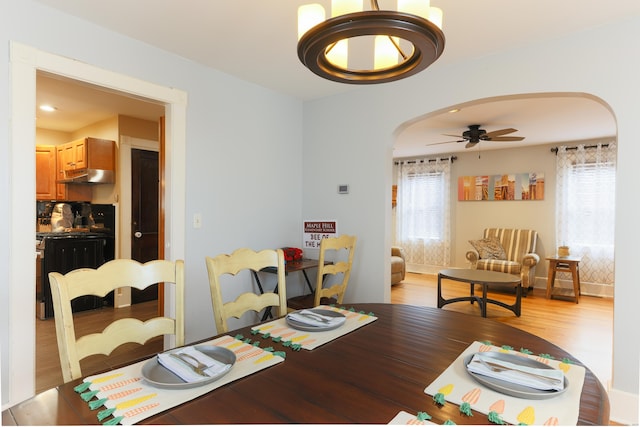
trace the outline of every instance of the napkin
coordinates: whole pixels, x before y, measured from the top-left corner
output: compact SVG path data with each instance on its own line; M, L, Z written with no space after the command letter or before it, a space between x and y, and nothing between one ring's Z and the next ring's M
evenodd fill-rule
M172 350L171 352L163 353L157 355L158 363L180 377L184 381L189 383L202 381L207 379L208 377L199 374L189 367L189 363L196 367L196 362L185 357L185 361L179 360L171 356L170 353L178 354L182 353L190 355L208 367L203 371L211 377L217 376L231 369L231 365L220 362L210 357L192 346L188 346L177 350Z
M302 310L290 313L287 315L289 319L292 319L299 323L312 326L323 327L329 327L341 324L346 321L346 317L342 316L335 317L331 316L322 315L316 311L304 309Z
M557 369L540 369L508 362L500 359L476 353L467 366L468 371L478 374L529 387L541 390L554 390L561 391L564 387L564 373ZM485 362L505 368L505 370L500 372L496 372L486 365L482 363L479 359L484 360Z

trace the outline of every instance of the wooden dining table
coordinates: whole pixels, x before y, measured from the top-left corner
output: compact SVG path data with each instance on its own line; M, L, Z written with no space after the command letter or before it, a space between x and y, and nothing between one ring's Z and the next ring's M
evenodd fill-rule
M425 394L425 387L435 380L474 341L516 345L527 348L536 354L551 354L557 359L568 358L578 365L582 364L561 348L539 337L496 321L429 307L376 303L348 305L375 315L377 320L312 350L295 351L276 342L264 342L286 353L285 361L223 386L192 400L143 420L140 424L261 424L284 423L388 424L401 410L413 414L426 411L431 417L430 422L442 424L449 420L457 424L488 424L485 414L462 415L456 404L438 405L431 396ZM73 389L82 380L76 380L48 390L2 412L3 425L54 425L99 424L95 414ZM607 425L609 421L609 402L605 389L593 373L587 367L580 399L578 425ZM252 337L249 326L228 334Z

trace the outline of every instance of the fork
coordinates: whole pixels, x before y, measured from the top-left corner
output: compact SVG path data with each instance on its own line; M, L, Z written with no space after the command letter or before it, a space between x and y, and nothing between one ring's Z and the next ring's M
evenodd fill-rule
M506 367L496 364L487 361L479 357L475 360L477 361L492 371L495 372L514 371L540 379L544 380L552 384L558 384L562 381L552 378L546 376L533 373L516 369Z
M310 319L318 321L324 323L329 323L329 320L320 315L316 314L312 312L301 312L297 313L299 314Z
M172 353L171 356L180 360L184 363L188 365L193 371L202 376L210 377L210 375L204 371L209 367L207 365L203 364L198 360L194 357L188 354L184 353ZM189 359L195 361L196 365L195 365L187 360L185 359Z

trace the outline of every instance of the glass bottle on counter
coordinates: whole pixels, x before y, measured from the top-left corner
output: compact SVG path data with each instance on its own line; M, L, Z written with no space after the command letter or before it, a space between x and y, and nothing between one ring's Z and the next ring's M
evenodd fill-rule
M75 228L80 228L82 225L82 218L79 213L76 213L73 224L74 229Z

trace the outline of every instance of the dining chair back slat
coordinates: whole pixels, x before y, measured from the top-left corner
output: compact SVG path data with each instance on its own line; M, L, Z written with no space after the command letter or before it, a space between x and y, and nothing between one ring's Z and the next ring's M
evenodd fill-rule
M287 312L284 253L281 249L266 249L258 252L248 248L236 249L232 254L222 254L215 257L205 257L209 280L215 325L218 333L226 333L229 329L227 319L231 317L239 318L247 311L259 312L268 307L277 307L276 316L284 316ZM262 293L248 292L241 293L232 301L224 301L222 293L222 276L227 275L235 276L244 271L252 271L257 272L268 267L274 267L277 272L277 284L274 292L266 292Z
M342 304L348 285L352 268L357 237L349 235L341 235L341 236L322 239L320 244L318 268L315 291L313 294L308 294L294 297L287 299L287 304L290 311L316 307L321 304ZM337 259L341 251L346 251L344 258Z
M132 259L117 259L108 262L97 268L80 268L63 275L56 272L49 273L54 311L56 334L63 377L65 382L80 378L82 374L80 361L88 356L98 354L108 355L116 348L123 344L130 343L143 344L152 338L164 335L174 335L176 347L184 344L184 261L154 260L143 264ZM171 316L160 316L144 321L134 318L121 318L112 322L101 332L76 337L71 300L84 295L94 295L102 297L119 288L128 286L143 290L153 284L172 283L175 288L175 305Z

